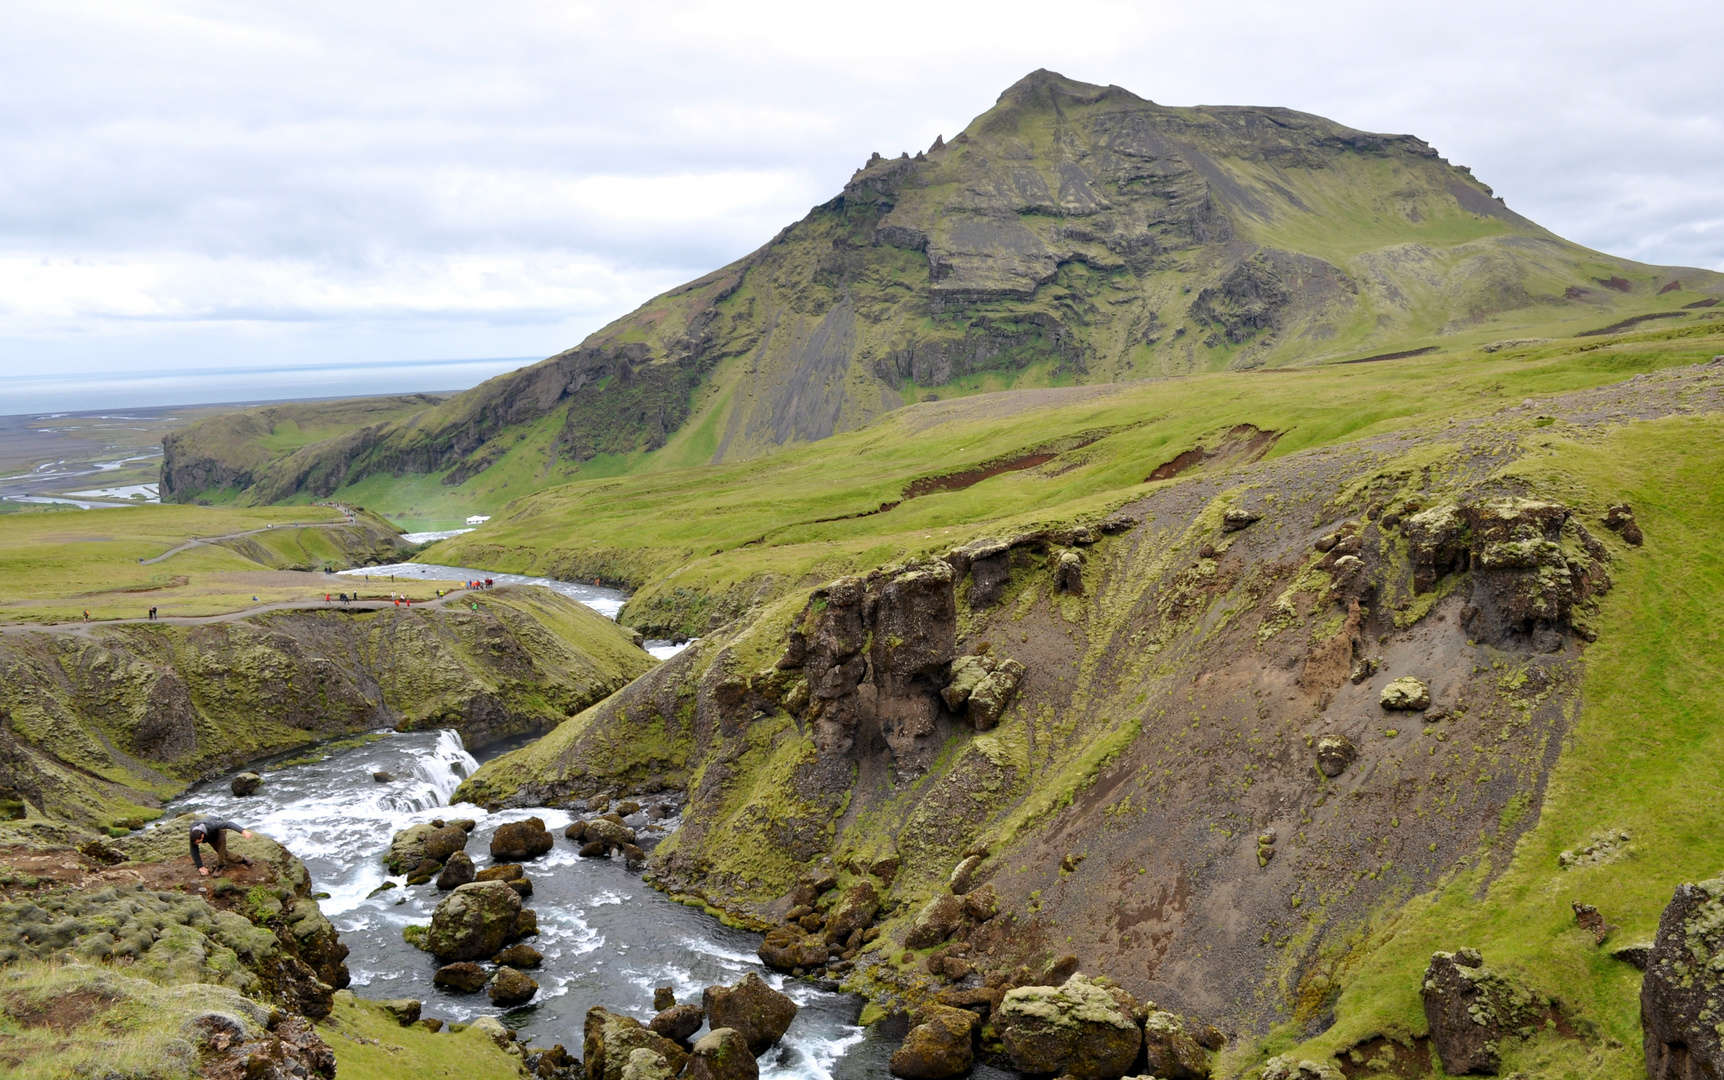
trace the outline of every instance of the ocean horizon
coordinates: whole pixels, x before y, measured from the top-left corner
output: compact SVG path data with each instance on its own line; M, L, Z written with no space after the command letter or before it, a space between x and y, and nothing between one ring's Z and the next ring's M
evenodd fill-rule
M223 404L238 406L288 400L309 400L411 393L452 393L471 388L485 380L540 360L540 356L361 363L349 362L266 367L231 367L128 371L89 371L58 374L0 375L0 415L13 416L85 412L92 410Z

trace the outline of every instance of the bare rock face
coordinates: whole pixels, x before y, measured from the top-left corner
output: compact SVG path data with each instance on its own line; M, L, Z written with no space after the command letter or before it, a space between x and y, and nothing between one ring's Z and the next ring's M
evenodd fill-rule
M1485 969L1478 950L1464 948L1454 953L1435 952L1425 975L1422 993L1431 1039L1448 1074L1457 1076L1471 1074L1495 1075L1499 1071L1501 1041L1509 1037L1525 1037L1540 1029L1550 1008L1548 1001L1526 989L1514 978Z
M1018 987L1005 993L994 1023L1015 1067L1026 1073L1047 1073L1089 1078L1120 1077L1129 1071L1143 1043L1143 1032L1129 1012L1111 993L1079 974L1071 976L1061 987L1041 986Z
M683 1080L757 1080L759 1073L758 1064L741 1033L729 1028L716 1028L694 1044L693 1051L681 1076Z
M520 898L505 882L489 881L461 885L438 905L424 939L426 949L443 961L474 960L494 956L516 932L522 910Z
M797 1013L798 1008L792 999L768 986L756 973L750 972L735 986L717 986L707 988L703 995L704 1012L713 1028L732 1028L743 1037L752 1053L758 1055L777 1043Z
M520 822L513 822L500 826L493 835L490 845L490 852L493 859L515 863L538 857L551 850L554 842L542 819L533 817Z
M891 1056L889 1066L892 1075L910 1080L943 1080L968 1073L973 1065L973 1033L979 1019L975 1013L965 1009L932 1003L919 1009L913 1018L914 1024L901 1045Z
M815 742L824 758L850 754L859 725L870 719L877 723L900 769L914 773L925 768L937 747L936 721L940 713L939 691L948 683L956 636L955 572L946 562L929 562L889 573L839 579L812 594L781 667L801 656L809 694L806 711L813 724Z
M662 1056L672 1076L680 1072L688 1059L688 1054L674 1042L650 1030L636 1019L596 1006L588 1010L584 1026L584 1056L587 1080L622 1080L634 1050L645 1049Z
M1648 1080L1698 1080L1703 1077L1724 1076L1724 1042L1717 1027L1724 1012L1724 929L1724 881L1724 877L1680 885L1662 915L1652 950L1647 958L1641 996L1644 1053Z

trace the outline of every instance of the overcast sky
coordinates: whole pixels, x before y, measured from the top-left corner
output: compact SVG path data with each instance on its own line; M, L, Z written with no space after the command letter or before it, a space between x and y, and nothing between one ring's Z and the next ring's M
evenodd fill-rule
M1539 3L1039 3L876 0L863 6L802 3L276 2L2 0L0 23L0 376L373 363L552 354L663 289L745 254L836 191L871 152L912 151L960 129L1012 82L1039 66L1170 104L1280 104L1363 129L1416 134L1493 186L1515 209L1581 244L1648 262L1724 267L1724 5L1715 0Z

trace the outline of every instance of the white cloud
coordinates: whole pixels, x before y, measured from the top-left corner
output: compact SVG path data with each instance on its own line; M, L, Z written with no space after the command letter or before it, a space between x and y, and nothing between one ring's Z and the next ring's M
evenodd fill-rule
M555 352L661 289L742 255L834 193L871 151L913 150L962 127L1006 86L1036 66L1122 86L1166 104L1275 104L1323 114L1358 128L1416 133L1493 185L1518 210L1578 242L1648 261L1724 268L1724 76L1711 53L1724 27L1724 7L1697 3L1456 2L1437 7L1322 0L1312 3L880 2L861 8L781 2L581 3L332 2L328 0L11 0L0 45L0 364L8 372L230 362L236 352L380 359Z

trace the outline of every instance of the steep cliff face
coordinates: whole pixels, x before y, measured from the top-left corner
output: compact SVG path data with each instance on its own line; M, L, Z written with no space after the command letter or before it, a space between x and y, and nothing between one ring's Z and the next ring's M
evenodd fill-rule
M624 630L580 605L535 588L494 591L475 601L479 610L413 608L378 612L298 611L190 627L136 624L81 634L16 634L0 639L0 800L63 820L106 825L150 819L162 802L189 783L252 759L321 740L381 727L457 729L470 746L547 730L650 669L655 663Z
M637 468L646 454L674 464L743 459L854 428L933 389L940 394L1355 358L1519 336L1562 336L1604 327L1628 313L1680 318L1724 289L1724 278L1706 271L1657 269L1599 255L1563 241L1506 208L1485 186L1414 136L1369 134L1284 108L1165 108L1118 87L1092 86L1041 70L1020 81L954 139L910 156L871 159L838 194L746 258L657 298L568 351L407 418L360 427L246 470L248 502L327 495L376 475L435 474L456 488L498 465L510 496L571 477L596 456ZM182 459L225 461L190 432L169 447L165 470L183 474ZM200 465L212 484L229 473ZM175 499L198 494L175 480Z
M486 764L455 797L508 806L673 787L687 796L682 827L652 857L657 883L765 928L810 904L809 867L828 870L841 893L864 883L879 896L883 931L833 969L856 989L903 1000L989 992L1053 969L1111 975L1134 994L1250 1037L1284 1022L1302 1039L1328 1028L1350 949L1372 921L1465 867L1477 867L1483 889L1539 813L1578 709L1582 663L1619 570L1640 556L1615 492L1538 468L1545 427L1561 423L1577 443L1602 447L1628 415L1621 389L1571 394L1487 418L1203 472L1131 494L1059 526L976 536L938 558L919 557L772 599L531 746ZM1675 371L1633 391L1633 416L1706 415L1724 404L1724 383L1713 367ZM820 965L829 944L804 957L795 941L768 940L797 966Z

